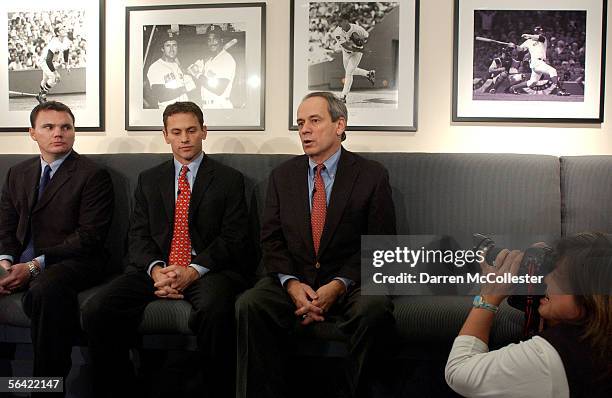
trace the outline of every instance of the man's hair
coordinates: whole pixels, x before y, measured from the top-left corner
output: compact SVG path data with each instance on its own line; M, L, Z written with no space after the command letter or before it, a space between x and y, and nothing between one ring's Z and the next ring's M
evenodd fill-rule
M59 112L64 112L69 114L72 120L74 127L75 123L75 119L74 115L71 110L68 106L60 102L56 101L48 101L37 105L33 108L30 114L30 123L32 128L34 128L38 114L42 111L47 110L51 110Z
M176 102L167 106L163 113L163 120L164 128L168 127L167 126L167 119L171 116L175 114L182 113L190 113L194 115L198 120L200 127L204 127L204 119L202 111L199 106L189 100L184 102Z
M348 123L348 114L347 109L345 103L331 92L319 91L321 92L314 92L310 93L303 97L302 102L310 98L318 97L322 98L326 100L328 105L328 111L330 115L333 122L338 121L341 117L345 119L345 123ZM341 136L341 141L343 141L347 138L344 131Z

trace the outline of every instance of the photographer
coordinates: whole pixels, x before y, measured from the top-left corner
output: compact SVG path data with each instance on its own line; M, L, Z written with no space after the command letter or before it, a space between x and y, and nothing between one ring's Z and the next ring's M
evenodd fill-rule
M538 312L546 322L547 328L529 340L488 352L489 334L497 308L507 295L512 286L488 285L483 287L480 300L475 300L474 306L455 340L446 365L445 376L450 388L467 397L611 397L612 393L612 302L610 294L612 287L612 242L601 233L583 233L559 240L555 248L555 268L544 280L547 286L546 296L541 299ZM499 253L495 260L496 267L482 263L483 272L494 272L498 274L509 272L516 275L524 254L519 251L509 251L505 249Z

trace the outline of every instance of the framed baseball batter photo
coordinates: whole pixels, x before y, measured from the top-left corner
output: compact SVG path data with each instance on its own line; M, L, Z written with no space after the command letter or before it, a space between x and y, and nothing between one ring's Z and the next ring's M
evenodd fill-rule
M0 132L28 131L30 112L37 104L53 100L63 102L71 108L75 116L78 131L104 131L104 16L105 4L104 0L85 2L78 0L66 0L59 2L50 2L42 0L21 0L17 2L1 2L0 10L0 51L8 61L0 70Z
M349 113L348 130L381 131L417 131L418 38L419 26L419 0L401 0L376 2L360 0L356 1L341 0L329 1L291 0L291 46L289 128L297 131L296 112L301 99L308 93L318 91L331 91L345 103Z
M201 106L208 130L264 130L265 80L265 3L236 3L232 4L203 4L126 7L126 129L138 131L157 130L161 128L162 114L166 106L178 101L193 101Z
M455 0L453 122L534 122L557 123L603 123L605 54L607 0L540 0L536 2L529 0Z

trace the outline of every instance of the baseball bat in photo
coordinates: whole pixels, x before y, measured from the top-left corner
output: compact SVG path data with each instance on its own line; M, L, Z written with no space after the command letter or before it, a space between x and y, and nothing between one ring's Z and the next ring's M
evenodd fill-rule
M234 38L234 39L231 40L223 46L223 50L227 50L232 47L236 44L237 44L238 40Z
M476 35L475 40L490 43L492 43L504 45L510 45L510 43L508 42L504 42L488 38L477 36Z
M147 45L145 52L143 61L143 65L145 65L148 57L148 55L153 37L154 34L156 29L156 25L153 25L151 31Z

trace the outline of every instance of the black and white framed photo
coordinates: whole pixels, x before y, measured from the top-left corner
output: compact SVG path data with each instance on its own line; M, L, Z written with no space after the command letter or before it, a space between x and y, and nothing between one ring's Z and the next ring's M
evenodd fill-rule
M291 70L289 120L289 128L295 130L297 108L304 95L316 91L331 91L344 100L349 112L348 130L407 131L417 131L417 105L419 0L401 0L376 2L339 0L329 1L291 0Z
M603 122L605 54L607 0L601 0L511 0L455 0L453 121L464 122L532 122L599 123Z
M0 71L0 131L28 131L30 112L38 103L51 100L63 102L70 107L75 116L77 131L104 131L104 1L65 0L60 2L52 2L41 0L21 0L17 2L3 2L0 6L0 38L0 53L5 54L8 62Z
M126 130L157 130L163 126L162 115L166 106L177 101L193 101L201 106L208 130L263 130L265 110L265 3L235 3L231 4L204 4L126 7Z

